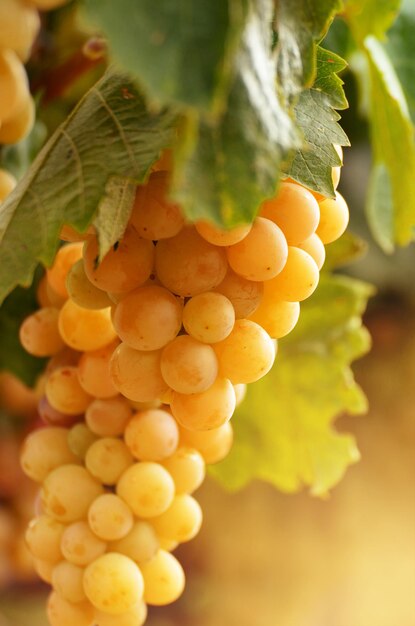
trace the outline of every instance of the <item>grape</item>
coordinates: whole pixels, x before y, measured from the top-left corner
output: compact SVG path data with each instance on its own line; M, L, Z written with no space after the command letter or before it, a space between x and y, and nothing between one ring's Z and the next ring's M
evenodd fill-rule
M242 241L227 248L227 256L229 264L236 273L248 280L259 281L269 280L277 275L283 268L287 259L287 243L284 235L280 228L272 221L262 217L260 217L255 220L249 233Z
M265 286L265 293L262 301L259 307L249 319L259 324L272 338L278 339L287 335L295 326L299 318L300 312L300 306L298 302L289 302L280 300L277 293L267 291L267 286Z
M84 588L86 595L92 604L99 610L116 615L132 609L143 597L144 586L143 577L139 568L132 560L124 555L115 553L108 553L99 557L86 568L84 575Z
M53 591L49 596L47 607L47 614L50 626L91 626L93 615L93 607L87 602L71 603L66 600L55 591Z
M109 493L100 496L94 500L89 509L88 514L88 522L91 529L99 538L108 541L113 541L123 538L131 531L134 522L134 518L131 510L125 502L115 494Z
M143 602L141 602L125 613L114 615L100 611L95 611L94 618L94 626L141 626L145 623L147 616L147 605Z
M342 195L336 191L336 199L327 198L319 204L321 213L320 222L316 232L324 244L331 243L340 237L346 229L349 219L349 213L347 204Z
M95 498L103 492L103 488L91 475L86 469L77 465L70 464L63 465L51 471L45 478L41 492L41 499L43 508L46 514L59 521L67 523L79 520L86 516L89 507Z
M266 200L262 205L260 211L260 215L271 220L281 228L289 245L296 245L302 242L309 237L315 232L319 222L320 215L319 206L316 200L310 191L299 185L287 182L282 182L279 189L278 195L270 200Z
M122 394L133 401L144 402L152 401L157 399L167 390L167 385L162 377L160 367L161 351L138 351L122 343L115 351L110 362L110 373L113 384L118 390Z
M208 242L217 246L229 246L240 242L246 237L252 228L252 224L245 224L229 229L223 229L209 222L204 221L200 221L195 224L196 231Z
M149 277L152 271L154 262L154 246L152 242L141 238L133 227L127 227L122 239L108 252L99 264L99 256L98 242L96 237L89 238L85 245L83 252L85 272L90 281L97 287L102 290L117 293L128 292L143 284Z
M34 125L35 117L35 106L33 98L28 95L21 107L16 112L16 113L5 122L0 125L0 144L14 144L24 139L29 133Z
M275 345L265 330L253 321L247 320L237 320L231 334L224 340L214 345L220 366L220 375L229 379L233 384L254 382L260 379L271 369L275 358Z
M74 242L87 241L90 235L95 235L96 233L95 227L92 225L88 226L85 232L80 232L73 227L68 224L64 224L61 228L59 235L60 239L67 242Z
M204 343L214 343L222 340L229 335L233 327L235 320L235 311L229 299L221 293L211 292L207 292L195 296L188 301L185 306L183 312L183 324L187 332L195 339Z
M181 394L174 391L171 404L172 412L177 421L186 428L193 430L208 430L219 427L229 420L232 416L234 411L236 402L234 389L230 381L225 378L217 378L211 387L204 392L192 394Z
M184 219L181 213L179 206L168 200L167 196L169 177L168 172L162 171L152 173L146 185L138 186L130 219L130 222L142 238L152 240L157 240L169 238L178 234L183 227L184 223Z
M69 431L68 436L68 445L70 449L77 458L84 460L89 447L97 440L97 436L83 423L75 424Z
M286 265L284 269L278 276L267 283L265 288L268 293L273 295L273 297L292 302L299 302L309 297L317 287L319 279L319 273L317 265L311 256L306 252L296 247L290 246Z
M78 376L80 384L87 393L99 399L109 399L119 394L114 385L110 376L109 363L114 351L119 344L118 338L116 340L106 346L97 350L86 352L81 356L78 366Z
M14 51L25 62L28 58L34 41L40 29L40 19L35 7L28 3L14 0L1 0L0 5L0 21L1 25L0 38L0 48L4 49L8 48ZM0 91L3 97L3 88ZM4 116L0 113L0 118Z
M13 175L4 169L0 169L0 203L11 193L16 186L17 182Z
M54 355L60 351L65 345L59 333L58 326L58 322L59 310L53 307L42 308L25 318L20 327L19 334L20 341L25 350L32 355L41 357Z
M183 296L193 296L212 289L222 281L226 273L227 265L225 254L223 250L208 243L198 234L194 227L184 227L178 235L166 240L159 241L156 247L156 273L162 284L173 293Z
M79 521L67 526L63 533L61 541L61 547L62 553L67 561L81 567L86 566L105 553L107 546L106 542L96 536L85 521Z
M118 482L116 490L118 495L129 505L136 516L144 518L150 518L159 515L169 508L174 496L174 483L172 478L165 468L158 464L153 462L139 462L129 467L123 474Z
M67 276L71 268L82 256L83 244L80 242L66 244L59 249L54 260L53 264L46 272L48 284L54 292L64 299L68 299L68 293L66 285Z
M48 401L52 407L64 414L73 415L84 412L91 400L91 396L84 391L79 382L77 367L69 366L65 367L60 367L51 372L46 382L45 393Z
M159 461L173 454L177 448L179 436L179 432L177 423L168 411L156 409L139 412L128 423L125 430L125 441L129 449L136 459L147 461Z
M87 599L83 587L83 577L84 569L74 564L67 561L62 561L54 567L52 574L52 585L55 591L65 600L71 603L76 603L83 602Z
M88 309L98 309L107 308L113 304L106 292L95 286L88 278L85 272L84 263L81 258L73 264L68 273L66 280L66 286L69 296L74 303L81 307Z
M92 432L102 437L109 437L123 434L126 426L132 415L132 410L125 398L119 397L109 399L95 400L89 405L86 411L85 416L86 423Z
M159 544L160 549L170 552L174 551L178 546L179 544L178 542L171 539L168 539L163 537L159 537Z
M115 485L122 474L133 462L133 458L128 448L124 442L119 439L110 437L105 437L99 439L90 445L86 453L85 460L86 467L91 474L101 482L106 485Z
M154 557L159 548L159 540L153 526L149 523L142 520L138 520L134 524L129 533L121 539L110 543L109 549L114 552L118 552L127 556L139 564L143 562L148 561Z
M42 482L51 471L64 464L78 463L78 460L69 447L67 439L67 429L58 427L47 427L32 432L25 439L21 452L21 466L26 475L36 482Z
M58 411L51 406L47 400L46 396L42 396L38 404L38 413L41 419L49 426L68 427L78 422L83 418L81 414L76 415L72 415L64 414Z
M31 520L26 530L25 539L28 547L31 553L35 558L54 563L56 563L62 559L62 554L60 546L63 533L66 527L59 522L45 515L41 515Z
M163 466L168 470L174 481L176 494L193 493L202 483L205 477L205 462L202 455L195 448L180 446L173 455L163 461Z
M233 431L231 423L227 422L221 426L208 431L193 431L182 427L180 430L180 440L183 445L193 447L199 451L207 464L214 464L224 459L230 451L233 441Z
M42 581L51 584L52 580L52 575L55 564L49 561L45 561L40 559L33 558L33 566L36 573Z
M151 560L140 565L144 581L144 599L148 604L158 606L166 605L172 603L182 594L185 584L185 576L182 568L180 564L174 556L164 550L159 550L155 557Z
M325 260L325 248L323 243L316 233L314 234L297 246L309 254L313 259L316 263L319 270L321 270Z
M116 333L113 327L111 319L111 308L107 308L96 310L86 309L78 306L70 299L65 302L59 314L59 332L66 344L76 350L85 351L97 350L113 342L116 337Z
M221 293L229 299L233 306L235 313L235 317L238 319L247 317L256 310L262 298L263 290L263 282L251 281L246 279L229 269L224 279L215 289L215 291Z
M186 494L176 496L168 510L161 515L151 520L153 526L159 536L181 543L193 539L199 532L202 522L202 511L200 506L196 500L191 496Z
M209 388L214 382L217 376L218 370L218 365L216 356L212 347L202 343L187 335L180 335L164 348L161 357L161 372L165 382L174 390L186 394L203 392Z
M120 338L131 347L138 350L158 350L174 339L180 330L182 322L182 303L166 289L155 285L142 287L130 293L116 306L114 316L114 326Z
M64 366L77 366L80 359L81 353L72 349L67 346L65 346L61 351L51 357L47 363L45 371L46 375L48 375L55 370Z

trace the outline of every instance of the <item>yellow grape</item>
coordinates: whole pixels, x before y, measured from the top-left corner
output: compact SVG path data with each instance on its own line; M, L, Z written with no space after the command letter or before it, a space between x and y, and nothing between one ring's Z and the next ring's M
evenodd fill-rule
M243 383L239 383L239 384L234 385L235 394L236 398L236 407L238 407L243 401L246 395L247 389L247 385Z
M71 268L78 260L82 258L83 242L75 242L61 246L56 255L52 266L46 272L48 284L54 292L64 299L68 298L68 293L66 285L67 276Z
M66 280L66 286L69 296L74 303L81 307L88 309L98 309L107 308L113 304L106 292L95 286L88 278L85 272L83 260L80 259L73 264L68 273Z
M207 390L214 382L217 376L218 370L218 362L213 348L209 345L204 344L187 335L181 335L175 339L164 348L161 358L161 370L163 378L170 388L180 393L188 394L193 393L199 393Z
M83 579L84 569L72 563L63 560L55 566L52 572L52 585L55 591L64 599L69 602L74 603L84 602L87 599L83 587Z
M197 535L201 527L203 517L201 508L197 501L190 495L186 494L176 496L168 510L161 515L151 520L153 526L160 537L166 538L181 543L189 541Z
M183 569L177 559L172 555L164 550L159 550L153 559L140 565L144 581L144 599L147 604L158 606L162 606L172 603L182 594L185 584L185 577Z
M0 38L0 48L9 48L19 55L22 60L26 61L30 55L30 51L40 29L40 19L37 11L35 7L28 3L14 0L1 0L0 5L0 21L1 25Z
M162 537L160 537L159 540L160 543L159 548L168 552L172 552L173 551L178 547L179 543L176 541Z
M287 259L287 242L283 233L279 227L272 221L262 217L258 217L254 222L249 233L242 241L227 248L227 255L229 264L236 273L248 280L259 281L266 281L276 276L283 268Z
M90 445L86 453L85 460L86 467L91 474L102 483L106 485L115 485L122 474L133 462L133 458L126 444L120 439L113 437L105 437L99 439Z
M168 471L171 475L174 481L176 494L193 493L203 482L206 473L205 464L203 457L199 451L190 447L180 446L173 455L168 458L163 460L162 464Z
M144 602L140 602L128 611L121 614L114 615L100 611L95 611L94 616L94 626L143 626L147 617L147 607Z
M0 169L0 203L11 193L16 186L17 182L14 176L4 169Z
M119 344L118 338L115 341L100 349L83 353L78 364L78 375L80 384L86 392L95 397L101 399L107 399L116 396L118 393L112 382L110 375L109 364L111 358L114 351Z
M319 279L319 273L318 268L313 258L306 252L298 247L290 246L286 265L283 271L266 285L266 291L274 297L291 302L301 302L310 296L317 287Z
M58 325L59 309L52 307L44 307L29 315L23 322L20 327L19 334L19 338L22 345L27 352L35 356L42 357L55 355L66 346L65 345L59 333Z
M84 412L92 399L90 395L86 393L81 386L79 381L77 368L73 366L65 366L57 368L49 374L46 382L45 393L48 401L52 407L64 414L75 415Z
M26 475L36 482L42 482L52 470L64 464L71 464L79 462L77 458L70 449L67 441L68 429L60 427L46 427L31 432L26 438L22 447L20 460L22 468Z
M158 240L173 237L178 234L184 225L184 219L178 205L170 201L167 196L169 179L169 174L165 171L159 171L151 174L147 184L138 186L130 219L130 222L141 237L145 239L154 240Z
M141 402L148 402L158 399L167 389L167 385L162 377L160 367L161 351L137 351L123 343L115 350L110 362L110 373L113 383L119 392L131 400Z
M231 333L226 339L214 345L219 362L220 375L230 380L233 384L254 382L260 379L271 369L275 358L275 345L265 330L258 324L250 320L237 320Z
M140 564L153 558L159 549L159 540L153 526L148 522L141 520L137 520L128 534L121 539L111 542L109 546L110 551L119 552L127 556L137 563Z
M309 237L315 232L319 222L320 213L318 203L310 191L299 185L288 182L282 182L279 189L277 196L264 202L261 206L260 215L273 221L282 230L289 245L296 245Z
M66 344L76 350L83 351L90 351L102 348L112 342L117 336L112 324L111 315L111 308L107 308L96 310L87 309L80 307L69 298L65 303L60 311L59 318L59 331Z
M199 430L206 431L221 426L231 418L235 409L236 401L234 389L231 382L225 378L217 378L211 387L207 390L201 393L185 394L174 392L171 403L171 409L174 416L181 425L191 430Z
M97 436L83 423L77 423L69 430L68 437L68 446L75 456L79 459L84 460L89 447L97 440Z
M51 584L52 580L52 575L55 564L49 561L45 561L40 559L33 558L33 567L36 573L42 581L47 582L45 583Z
M215 291L221 293L229 299L233 306L236 319L246 318L257 309L262 298L263 290L263 283L261 282L248 280L229 269L224 279L215 289Z
M61 541L61 547L62 553L67 561L81 567L84 567L105 553L108 544L94 534L88 524L84 521L79 521L67 526L63 533Z
M161 283L173 293L186 297L192 296L212 289L222 281L226 273L227 266L226 257L224 250L213 245L204 240L197 232L194 227L184 227L178 235L169 239L159 241L156 247L156 272Z
M197 231L205 240L214 245L219 246L227 246L236 244L243 240L248 234L252 228L252 224L245 224L237 226L231 229L223 229L209 222L203 221L195 222L195 227Z
M132 226L128 226L122 238L105 256L99 263L99 251L97 237L92 237L85 243L83 256L86 275L95 286L102 290L117 293L128 292L145 283L153 270L154 258L154 246L152 242L141 238Z
M347 204L342 195L336 191L336 198L334 199L328 198L321 202L320 203L320 222L316 232L319 237L324 244L330 243L338 239L346 229L349 221L349 212Z
M229 335L233 327L235 320L235 312L231 301L222 294L215 292L208 292L194 296L188 301L183 310L183 325L187 332L195 339L204 343L214 343L222 340Z
M72 603L67 601L54 590L49 596L47 607L47 615L50 625L51 626L91 626L94 612L93 608L89 602L84 602Z
M25 138L30 132L34 124L35 118L35 106L33 98L29 95L28 96L23 103L22 107L17 110L14 115L0 125L0 144L14 144Z
M133 608L143 598L144 584L142 573L136 563L124 555L110 552L98 558L87 566L84 575L84 589L87 597L96 609L115 615L125 612Z
M59 235L60 239L66 242L77 242L84 241L88 240L90 235L95 235L96 233L95 227L92 225L88 226L85 232L80 232L73 227L68 224L64 224L61 228Z
M207 464L214 464L224 459L231 449L233 441L233 429L230 422L227 422L220 427L207 431L193 431L182 427L180 430L180 440L182 445L193 447L199 451Z
M28 82L25 69L21 61L13 50L8 48L4 48L0 50L0 92L2 95L0 102L0 119L2 123L7 122L24 103L28 96ZM1 33L5 32L2 23ZM3 0L8 3L11 0ZM5 3L2 1L1 6Z
M61 544L61 539L66 526L46 515L41 515L32 519L27 528L25 535L26 543L31 553L35 558L54 563L56 563L62 559Z
M159 461L172 455L175 451L177 447L179 438L179 432L177 424L171 414L166 411L158 409L152 409L138 412L129 422L126 427L124 436L126 444L135 458L139 460L147 461Z
M91 505L88 512L88 522L91 529L99 538L108 541L113 541L121 539L127 535L132 529L134 523L134 519L132 511L122 499L116 495L111 493L106 493L95 499Z
M45 479L41 492L41 499L43 508L46 514L58 521L68 523L79 520L85 517L89 507L95 498L103 492L103 487L91 475L86 469L77 465L63 465L51 471Z
M313 259L316 263L319 270L320 270L324 264L325 258L325 248L323 243L317 234L314 234L297 246L298 247L308 253Z
M138 350L156 350L162 348L176 337L182 325L182 302L163 287L153 285L139 288L126 296L116 306L113 318L114 326L121 340L131 347Z
M123 434L125 428L133 413L131 408L125 398L118 396L119 397L108 399L98 399L93 401L88 407L85 414L85 420L87 425L92 432L102 437L106 437L117 436Z
M268 292L265 284L265 293L259 308L251 315L249 319L257 323L274 339L278 339L287 335L294 328L298 321L300 313L300 306L298 302L290 302L279 299L278 294L272 291Z
M121 477L117 485L116 492L130 507L137 517L148 518L154 517L166 511L173 500L174 494L174 483L172 478L165 468L158 464L153 462L139 462L129 467Z

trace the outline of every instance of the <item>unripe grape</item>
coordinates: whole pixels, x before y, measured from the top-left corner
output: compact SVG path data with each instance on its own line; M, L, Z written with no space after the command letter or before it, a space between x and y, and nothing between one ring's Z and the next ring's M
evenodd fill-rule
M79 459L84 460L89 447L97 440L97 435L90 430L83 422L75 425L69 430L68 437L68 445L73 454Z
M84 263L81 258L72 265L67 275L66 282L67 291L72 301L79 306L88 309L98 309L107 308L113 304L106 292L95 286L88 278L85 272Z
M64 299L68 299L68 293L66 285L67 276L71 268L76 262L82 258L83 245L81 241L73 243L66 244L60 247L56 255L52 266L48 269L46 274L48 283L55 293Z

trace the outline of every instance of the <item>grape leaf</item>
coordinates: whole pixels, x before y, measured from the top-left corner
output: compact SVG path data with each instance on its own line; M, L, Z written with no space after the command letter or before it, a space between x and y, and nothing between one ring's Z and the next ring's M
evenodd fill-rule
M297 123L303 132L305 140L305 146L297 151L287 171L287 175L308 188L330 197L334 197L334 192L331 168L340 165L341 161L333 145L337 144L347 147L350 143L345 133L337 122L340 116L330 105L328 97L324 92L313 89L302 91L295 109Z
M357 41L361 43L369 33L379 38L383 38L385 33L392 24L396 17L402 0L348 0L345 6L345 14L348 20L353 26L354 35Z
M162 103L175 102L209 112L222 106L231 69L231 59L245 20L248 4L247 0L211 0L207 3L202 0L194 0L190 2L172 2L168 0L140 0L116 0L86 0L85 4L88 18L108 36L113 56L127 70L138 79L150 98Z
M347 265L360 258L366 254L368 246L367 242L363 239L349 230L347 230L339 239L325 246L326 252L326 259L323 267L323 271L334 269Z
M346 61L339 56L319 46L317 49L317 72L313 88L326 94L330 105L334 108L340 110L348 108L348 104L343 87L344 82L337 74L345 69L347 65Z
M57 248L59 231L64 222L84 231L92 219L105 193L106 184L114 177L127 177L138 183L143 181L151 165L158 157L162 149L171 144L175 133L176 113L171 110L148 111L144 100L129 78L110 70L84 97L65 122L51 137L16 188L2 204L0 214L0 302L18 284L25 286L30 284L37 261L50 266ZM106 247L116 242L110 239L105 242ZM112 235L117 236L117 228Z
M241 222L251 221L263 199L274 194L278 180L280 163L298 143L292 120L282 106L275 88L275 60L271 55L271 31L269 27L272 15L273 6L271 0L261 0L254 3L242 39L242 45L235 59L236 74L230 92L227 109L218 120L201 119L197 144L190 146L182 141L181 163L175 172L175 197L183 205L186 215L193 220L207 218L225 226L232 226Z
M277 47L278 57L277 65L279 85L289 103L305 87L311 87L316 74L316 41L321 39L326 31L336 12L340 10L343 3L339 0L279 0L276 4L276 29L278 36L278 43Z
M349 366L351 361L363 355L369 349L370 337L362 326L360 318L372 289L366 284L350 278L330 275L323 275L317 291L302 307L299 323L292 333L280 342L280 350L273 369L264 379L250 386L245 400L238 409L233 419L235 438L233 449L227 459L211 468L211 474L230 490L239 489L255 478L262 479L287 492L294 492L308 485L312 494L322 496L339 481L348 466L360 459L353 436L338 433L333 426L334 417L341 412L360 413L366 410L366 399L354 380Z

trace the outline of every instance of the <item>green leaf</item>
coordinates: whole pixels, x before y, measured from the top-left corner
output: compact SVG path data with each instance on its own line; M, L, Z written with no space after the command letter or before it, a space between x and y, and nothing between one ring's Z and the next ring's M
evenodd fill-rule
M306 187L329 197L334 197L334 191L332 179L332 167L342 164L333 144L344 146L350 145L348 138L338 123L340 116L330 105L328 97L325 93L312 89L302 92L295 108L297 123L303 132L305 140L305 147L297 151L286 174Z
M24 382L28 385L33 385L37 377L44 368L46 360L29 355L22 347L19 340L19 329L23 320L34 311L38 309L38 305L36 299L36 288L40 272L30 289L16 288L5 300L0 309L0 370L6 370L13 373Z
M370 174L365 211L370 229L375 240L384 251L389 254L393 253L394 247L394 228L393 199L391 181L388 171L383 162L373 164L373 166Z
M193 0L189 2L172 2L168 0L116 0L86 0L87 17L108 36L114 58L140 82L150 98L162 103L176 102L208 111L222 105L231 71L231 59L235 46L238 42L247 12L248 0L211 0L207 3L202 0Z
M396 17L401 4L401 0L347 0L346 5L346 14L348 22L351 24L355 37L358 42L362 42L370 34L382 39Z
M319 46L317 49L317 73L313 88L326 94L328 98L328 102L333 108L341 110L347 108L348 104L343 87L344 82L337 74L346 68L347 64L341 57Z
M169 110L149 111L144 100L129 78L109 71L83 98L64 124L54 133L16 188L2 204L0 214L0 302L17 284L30 285L37 261L50 266L56 252L60 228L65 223L84 231L93 218L109 183L114 177L126 177L138 183L144 180L152 163L157 159L162 149L173 142L176 113ZM113 245L112 237L118 237L119 227L105 239L105 246Z
M273 8L272 0L261 0L254 3L243 37L242 44L235 61L236 73L230 92L227 110L218 120L201 120L196 145L182 143L181 163L175 172L175 197L181 203L188 218L192 220L207 218L223 226L232 226L245 221L251 221L255 215L259 205L265 197L274 195L277 186L281 161L298 143L292 120L282 106L275 89L275 60L271 55L271 31L269 27Z
M322 38L334 16L340 9L343 3L339 0L279 0L276 4L276 30L278 34L278 79L280 88L289 102L305 87L311 87L316 74L316 41Z
M326 253L326 259L323 267L323 271L335 269L349 264L360 258L366 254L368 246L366 241L349 230L347 230L341 237L334 242L325 245Z
M280 351L273 369L265 378L251 386L245 399L233 419L235 438L233 449L227 459L212 468L211 472L223 485L232 490L240 488L256 477L267 481L283 491L296 492L306 484L314 495L323 496L340 480L348 466L360 459L353 436L337 433L333 425L334 417L341 412L360 413L366 410L366 399L354 380L349 366L351 361L363 355L369 348L370 340L367 332L361 325L360 318L372 289L367 285L356 280L338 276L323 276L317 292L303 305L299 323L292 333L280 342Z

